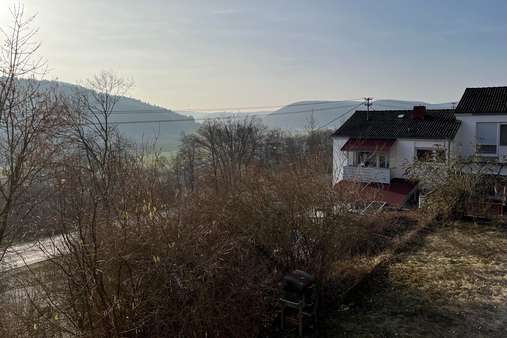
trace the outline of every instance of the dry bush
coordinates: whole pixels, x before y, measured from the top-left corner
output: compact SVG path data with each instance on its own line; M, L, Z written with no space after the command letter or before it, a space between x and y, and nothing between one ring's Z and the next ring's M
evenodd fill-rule
M49 301L44 305L57 304L63 330L88 336L158 336L211 337L234 336L239 332L244 336L256 336L272 322L278 293L278 284L282 275L295 269L303 269L315 275L323 289L335 275L337 261L349 259L354 253L350 251L358 242L357 233L364 221L332 208L340 201L328 182L317 176L318 162L296 163L279 172L263 171L253 166L232 189L216 191L213 184L198 190L173 204L167 203L161 190L160 171L146 168L141 159L118 147L118 155L112 155L107 176L109 200L103 200L104 181L98 180L95 173L75 159L66 162L68 166L59 173L59 196L54 220L67 229L66 254L53 262L58 272L59 287L53 286Z
M48 294L48 286L55 285L52 281L56 280L56 271L49 265L42 263L35 266L30 266L25 269L19 269L8 272L3 275L4 288L0 294L0 300L2 304L0 308L0 336L5 337L67 337L66 332L62 329L56 305L46 302Z
M488 190L494 183L499 181L499 172L495 169L495 165L488 164L472 158L470 159L453 159L445 163L423 162L419 161L415 163L407 169L407 174L418 181L425 194L422 215L428 223L436 217L446 219L458 218L466 214L467 203L471 201L479 202L484 201L488 194Z
M149 174L129 166L122 166L122 179L129 181L129 186L116 182L110 191L119 197L105 203L100 200L101 190L94 190L93 177L67 167L61 187L59 205L55 206L59 220L70 234L66 236L64 256L52 262L58 274L55 283L45 281L40 285L51 292L42 302L33 302L37 313L41 313L58 303L55 311L62 320L58 323L62 331L91 336L231 336L238 330L247 329L254 333L268 319L269 291L274 281L262 257L258 256L248 237L241 233L232 231L212 215L194 213L195 209L180 214L163 207L161 201L153 197L159 194ZM36 316L27 316L28 325L39 325Z
M281 277L294 269L303 269L316 276L323 294L329 300L337 296L328 286L336 282L338 268L351 264L355 258L378 252L390 239L387 234L395 225L386 218L368 218L348 213L344 196L333 190L327 177L329 163L319 158L328 154L319 147L303 155L279 157L276 167L264 165L255 149L250 149L251 159L245 159L240 167L228 168L240 154L219 143L232 141L227 137L220 137L213 145L213 152L199 153L190 145L183 150L190 156L183 157L185 174L195 175L181 184L177 175L182 162L177 161L172 171L156 160L147 165L143 153L138 153L126 144L107 121L114 106L92 108L87 98L78 98L77 103L68 106L69 119L72 123L67 133L68 147L51 173L53 197L47 201L47 220L65 235L60 257L52 260L51 279L36 279L38 293L31 303L31 311L21 311L26 334L52 335L54 330L67 335L117 337L173 336L180 337L201 337L258 336L273 322ZM122 84L104 73L95 84L104 94L93 99L110 103L108 93L116 92L107 84ZM248 140L261 129L247 121L245 126L227 124L224 130L247 131ZM212 161L220 148L220 164ZM52 314L44 323L44 314ZM82 122L94 123L92 128ZM213 135L225 135L208 130Z

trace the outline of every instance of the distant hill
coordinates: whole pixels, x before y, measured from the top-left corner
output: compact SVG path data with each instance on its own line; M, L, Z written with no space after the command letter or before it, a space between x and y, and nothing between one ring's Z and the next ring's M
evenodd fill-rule
M198 112L182 111L178 111L177 113L193 117L195 119L200 120L212 118L219 118L240 117L258 117L260 118L273 112L271 111L262 111L240 112Z
M365 109L364 105L358 106L362 102L354 101L303 101L290 104L274 112L263 111L239 113L221 112L178 112L144 102L134 98L122 96L115 109L114 122L127 122L127 124L120 124L119 129L122 134L131 140L138 142L150 143L156 140L158 146L164 151L173 151L177 149L182 135L194 132L198 129L203 119L214 118L225 118L235 116L255 117L260 119L268 128L277 129L293 132L302 132L312 127L317 128L321 127L331 129L338 128L356 110ZM386 100L378 100L373 103L371 110L383 110L412 109L414 105L424 105L431 109L438 109L453 108L451 103L432 104L420 101ZM80 86L63 82L47 81L40 81L42 88L55 87L62 94L71 95L77 91L88 90ZM164 122L168 120L177 120L174 122Z
M313 124L314 127L325 127L331 129L337 128L347 120L355 110L362 110L366 109L364 105L360 105L361 102L355 101L301 101L286 106L268 115L263 118L263 123L272 128L278 128L294 132L301 132L306 130ZM371 110L382 110L411 109L416 105L425 105L429 109L441 109L452 108L452 103L448 103L432 104L420 101L386 100L378 100L373 103Z
M133 124L120 124L118 127L121 133L129 139L138 143L142 142L147 143L157 140L157 146L161 148L165 151L177 150L182 134L194 132L199 126L192 117L180 114L165 108L153 105L133 98L122 96L116 105L113 122L127 122ZM63 82L47 81L41 81L41 88L47 88L54 87L59 92L66 95L71 95L78 91L88 90L80 86ZM155 121L150 123L136 123L136 121ZM169 120L183 120L185 121L167 122L161 122Z

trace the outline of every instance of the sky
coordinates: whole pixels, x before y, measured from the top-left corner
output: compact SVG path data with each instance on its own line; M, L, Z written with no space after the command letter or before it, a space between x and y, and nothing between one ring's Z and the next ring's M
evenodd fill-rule
M362 98L422 100L433 103L458 101L465 87L507 85L507 0L386 0L314 1L292 0L288 1L162 0L21 0L27 14L37 14L35 25L40 28L36 38L42 43L40 53L47 61L49 68L48 78L74 83L78 83L103 70L109 70L135 82L128 95L172 109L258 106L283 104L304 100L337 100ZM9 25L9 6L18 1L0 0L0 28Z

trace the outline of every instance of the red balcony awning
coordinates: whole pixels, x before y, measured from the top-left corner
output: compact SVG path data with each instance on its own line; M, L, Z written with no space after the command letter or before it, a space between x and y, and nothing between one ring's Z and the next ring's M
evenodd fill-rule
M344 145L341 149L343 151L388 151L396 141L396 139L366 139L350 138Z

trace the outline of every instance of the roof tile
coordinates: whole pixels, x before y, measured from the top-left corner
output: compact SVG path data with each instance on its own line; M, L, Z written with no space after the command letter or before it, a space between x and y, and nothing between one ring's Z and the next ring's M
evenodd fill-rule
M339 137L370 138L381 139L413 138L416 139L453 139L459 129L461 122L457 120L454 115L454 110L448 109L443 110L427 110L424 119L416 119L412 118L413 110L403 110L365 111L357 111L332 135Z
M467 88L464 93L456 109L456 114L507 114L507 87L483 87L481 88Z

